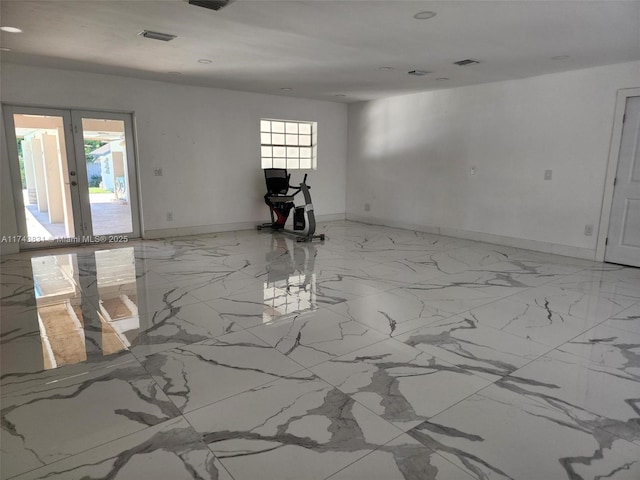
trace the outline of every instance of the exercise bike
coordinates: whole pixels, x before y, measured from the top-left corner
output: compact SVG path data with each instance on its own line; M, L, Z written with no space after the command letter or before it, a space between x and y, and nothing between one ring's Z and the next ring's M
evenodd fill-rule
M268 228L274 231L278 231L295 236L298 242L314 241L314 239L325 240L325 234L315 234L316 225L314 211L310 193L310 188L306 183L307 173L298 187L290 187L290 176L286 169L273 168L264 170L265 180L267 188L267 192L264 197L265 203L269 206L271 219L271 223L262 224L257 226L257 231ZM291 210L294 210L293 225L293 230L286 229L285 226ZM306 203L302 206L295 206L294 199L301 192Z

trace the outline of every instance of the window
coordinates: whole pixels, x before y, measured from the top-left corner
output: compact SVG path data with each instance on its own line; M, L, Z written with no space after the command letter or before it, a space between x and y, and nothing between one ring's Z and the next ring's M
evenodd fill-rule
M261 119L260 124L261 150L261 168L317 169L317 122L292 121L271 119Z

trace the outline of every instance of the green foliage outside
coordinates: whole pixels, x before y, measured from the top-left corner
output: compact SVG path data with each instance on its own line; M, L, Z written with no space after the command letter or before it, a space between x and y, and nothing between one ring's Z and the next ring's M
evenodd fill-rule
M22 145L22 139L18 139L17 144L18 150L18 154L20 173L21 179L22 189L26 189L27 188L26 181L26 176L25 172L24 159Z
M102 179L101 175L92 175L89 182L89 187L91 187L95 188L99 187L102 180Z
M97 140L91 140L85 139L84 142L85 157L86 163L93 163L94 157L89 153L106 144L108 142L104 142Z

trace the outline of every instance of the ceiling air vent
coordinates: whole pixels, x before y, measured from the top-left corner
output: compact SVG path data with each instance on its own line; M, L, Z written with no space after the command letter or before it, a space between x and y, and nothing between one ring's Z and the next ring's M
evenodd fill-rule
M467 59L459 61L453 63L456 65L463 66L467 66L477 64L481 63L480 62L476 60L472 59Z
M408 72L409 75L418 76L423 76L428 74L431 72L420 70L413 70Z
M217 11L226 6L229 2L229 0L188 0L189 4Z
M144 30L137 34L143 37L167 42L176 38L178 36L159 32Z

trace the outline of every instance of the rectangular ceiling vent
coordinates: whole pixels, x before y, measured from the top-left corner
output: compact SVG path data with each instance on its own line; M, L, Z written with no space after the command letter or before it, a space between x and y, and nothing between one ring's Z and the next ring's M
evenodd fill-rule
M428 74L432 72L420 70L413 70L408 72L409 75L418 76L423 76Z
M453 63L456 65L461 66L467 66L477 64L481 63L480 62L476 60L472 59L467 59L459 61Z
M229 0L188 0L189 4L217 11L226 6L229 2Z
M159 32L144 30L137 34L143 37L167 42L176 38L178 36Z

